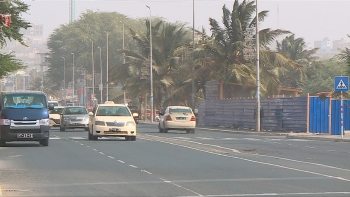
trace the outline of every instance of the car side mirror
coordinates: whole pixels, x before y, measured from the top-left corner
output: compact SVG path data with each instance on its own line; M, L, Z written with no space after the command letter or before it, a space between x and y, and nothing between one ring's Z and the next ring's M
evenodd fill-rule
M93 112L89 112L88 114L89 116L93 116L95 114Z

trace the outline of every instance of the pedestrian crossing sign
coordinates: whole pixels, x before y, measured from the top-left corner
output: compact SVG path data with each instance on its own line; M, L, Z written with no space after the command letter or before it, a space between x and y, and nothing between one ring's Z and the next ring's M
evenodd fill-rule
M337 91L348 91L349 89L349 77L347 76L335 76L334 79L334 90Z

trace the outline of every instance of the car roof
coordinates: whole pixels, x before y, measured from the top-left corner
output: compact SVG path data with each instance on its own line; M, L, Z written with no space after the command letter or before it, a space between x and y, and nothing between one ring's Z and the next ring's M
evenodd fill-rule
M186 109L191 107L185 106L168 106L168 108L186 108Z
M64 108L86 108L83 106L67 106Z
M122 106L126 107L126 105L122 104L98 104L98 106Z
M29 94L34 94L41 95L45 95L45 93L41 91L28 91L23 90L19 91L4 91L0 93L4 95L8 95L15 94L13 95L18 94L24 94L22 93Z

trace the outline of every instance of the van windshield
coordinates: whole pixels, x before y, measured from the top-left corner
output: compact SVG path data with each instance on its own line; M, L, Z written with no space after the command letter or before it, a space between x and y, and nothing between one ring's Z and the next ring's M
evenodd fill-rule
M3 104L4 108L27 109L26 108L32 109L36 109L47 108L47 104L45 95L35 94L31 94L25 93L27 94L14 94L4 95L3 100Z

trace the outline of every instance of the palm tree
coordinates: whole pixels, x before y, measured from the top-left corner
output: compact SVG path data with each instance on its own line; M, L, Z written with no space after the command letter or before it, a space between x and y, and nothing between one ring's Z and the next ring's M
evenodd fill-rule
M176 49L181 46L186 38L187 31L184 28L182 24L173 24L162 21L158 21L152 28L153 47L152 48L153 60L152 64L153 70L153 79L154 101L156 108L161 108L163 101L169 96L176 85L174 78L177 76L177 70L180 65L180 57L175 55ZM111 71L112 80L119 82L124 82L124 89L136 97L150 92L149 85L148 76L142 76L145 70L147 73L149 62L150 46L149 21L146 20L147 33L136 33L133 29L129 28L131 34L138 47L138 51L134 51L126 49L117 51L125 54L126 61L126 65L115 66Z
M290 69L292 68L287 69L286 74L280 77L281 82L283 86L297 87L300 82L306 77L305 73L311 63L317 59L317 57L313 56L317 51L319 49L317 48L312 49L307 51L305 42L303 38L299 38L295 39L294 35L292 35L285 38L280 42L277 41L277 51L284 54L290 59L294 61L299 65L298 69Z
M245 0L241 3L235 0L232 12L223 5L223 22L224 28L220 27L219 22L211 18L209 20L211 28L212 37L203 36L205 41L198 46L198 53L203 55L203 57L210 58L210 61L201 58L207 62L211 62L210 68L212 77L223 81L226 83L234 83L241 84L243 87L248 84L255 84L255 63L244 58L243 50L245 46L245 34L256 25L256 20L254 16L255 10L255 6L254 2L250 2ZM268 47L278 36L291 33L289 31L281 30L263 29L259 31L260 45L260 53L261 87L266 96L275 94L277 93L277 89L281 84L278 77L286 66L296 67L296 63L292 61L282 54L277 52L272 52ZM258 13L259 21L263 21L269 11L262 11Z

